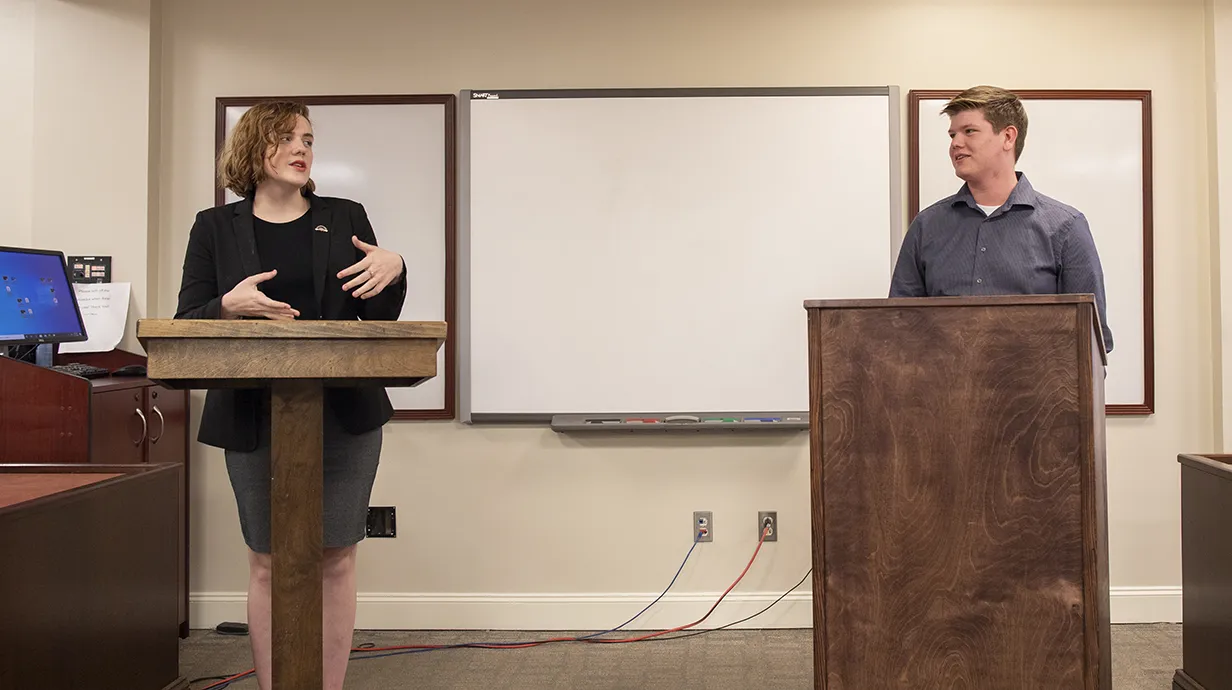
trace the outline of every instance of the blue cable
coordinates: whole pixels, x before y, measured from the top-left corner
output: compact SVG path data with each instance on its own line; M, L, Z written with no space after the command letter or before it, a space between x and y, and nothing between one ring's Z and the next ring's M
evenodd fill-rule
M627 621L612 629L598 633L578 638L580 640L585 639L589 639L613 632L621 629L641 616L655 604L662 599L674 584L684 567L701 537L700 531L695 537L693 544L687 553L683 561L667 587L658 597L638 613Z
M366 654L364 656L352 657L353 660L362 660L380 658L405 654L482 646L482 648L499 647L514 647L539 643L539 640L519 642L482 642L462 643L426 649L401 650L379 653L365 653L361 651L352 653ZM634 616L620 625L608 630L572 639L580 641L594 638L619 630L634 621L662 599L675 583L699 541L701 536L699 532L676 573L667 587L658 597Z

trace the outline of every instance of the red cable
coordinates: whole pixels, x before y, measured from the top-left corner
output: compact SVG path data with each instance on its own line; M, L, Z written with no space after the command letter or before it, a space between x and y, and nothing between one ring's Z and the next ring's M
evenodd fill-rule
M623 639L605 639L591 638L584 641L595 643L622 643L635 642L649 639L673 632L685 630L696 626L708 618L727 595L732 591L748 572L755 560L767 534L768 529L764 529L758 544L750 560L740 575L719 598L706 614L695 622L675 628L661 631L633 638Z
M611 644L637 642L667 634L682 631L696 626L708 618L723 600L738 584L752 566L764 542L768 530L763 530L762 536L750 560L740 575L726 590L703 617L689 624L632 638L610 639L571 637L553 638L517 645L467 644L466 648L497 649L523 649L558 642L583 642L601 644ZM352 650L360 652L375 652L453 648L459 645L408 645Z
M679 632L697 626L708 618L729 593L738 585L754 563L767 535L767 530L763 530L762 535L752 556L739 576L723 593L703 617L689 624L632 638L610 639L567 637L553 638L517 645L483 644L479 643L465 644L466 648L495 649L507 650L528 648L556 642L583 642L599 644L612 644L638 642L674 632ZM364 653L455 648L459 645L407 645L401 646L352 648L351 653ZM226 679L219 681L202 690L211 690L254 673L254 668Z
M202 690L210 690L244 678L256 672L254 668L219 681L212 684Z

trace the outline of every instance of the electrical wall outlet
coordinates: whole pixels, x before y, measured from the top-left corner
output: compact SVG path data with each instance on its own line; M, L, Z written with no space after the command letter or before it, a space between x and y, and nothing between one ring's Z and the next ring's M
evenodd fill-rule
M396 516L394 507L368 507L366 533L368 537L381 538L396 538Z
M713 534L712 515L711 511L695 511L693 514L693 537L696 541L703 542L713 542Z
M762 511L758 513L758 538L761 539L764 531L769 530L765 535L764 542L770 542L777 541L778 532L777 511Z

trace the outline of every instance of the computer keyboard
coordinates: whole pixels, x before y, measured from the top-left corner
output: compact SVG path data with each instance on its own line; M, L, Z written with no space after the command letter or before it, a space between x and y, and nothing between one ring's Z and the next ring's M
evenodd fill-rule
M50 368L56 371L89 379L104 377L110 375L110 370L100 367L74 362L65 364L54 365Z

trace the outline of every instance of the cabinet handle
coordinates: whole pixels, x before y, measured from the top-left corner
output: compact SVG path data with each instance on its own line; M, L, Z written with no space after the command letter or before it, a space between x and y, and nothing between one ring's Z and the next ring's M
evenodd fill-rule
M138 446L145 440L148 430L148 424L145 416L140 408L135 408L135 413L140 417L142 424L142 433L140 438L134 442L134 446Z
M157 436L149 438L151 443L156 443L162 436L165 430L165 418L156 404L152 408L153 412L157 415L160 423L160 428Z

